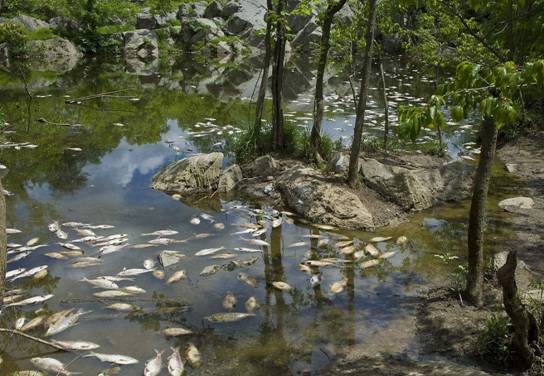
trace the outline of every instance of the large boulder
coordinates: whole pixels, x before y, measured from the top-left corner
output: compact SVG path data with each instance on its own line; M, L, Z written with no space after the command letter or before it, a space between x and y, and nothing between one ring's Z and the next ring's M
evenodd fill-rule
M82 28L81 24L77 21L73 19L67 17L61 16L50 18L49 23L50 27L54 30L60 32L74 33L81 32Z
M39 29L48 28L51 26L46 22L27 15L21 15L13 18L8 22L14 23L20 25L28 31L33 32Z
M39 71L64 72L72 70L77 64L82 55L77 49L73 43L68 40L61 38L51 38L53 39L28 41L28 48L30 53L31 69Z
M209 18L222 17L223 12L223 8L222 4L218 1L212 1L206 8L204 12L204 16L205 18Z
M154 15L147 13L141 13L137 15L136 22L136 29L153 29L157 28L158 24L156 19L155 19Z
M461 162L448 163L440 168L410 168L393 165L384 164L374 159L360 159L359 164L360 172L363 176L365 184L378 192L406 210L422 210L430 207L440 201L448 201L461 199L468 195L473 170Z
M300 51L304 52L308 52L315 46L320 43L321 37L321 30L316 22L310 21L299 31L291 43L292 47Z
M177 13L177 19L182 20L189 17L204 17L204 14L206 7L204 4L200 3L184 3L180 5L180 6Z
M276 183L276 187L281 193L283 200L288 207L303 217L311 220L316 223L322 223L349 229L374 229L373 217L370 211L361 201L358 196L346 186L327 181L319 171L305 167L297 167L287 171L280 175Z
M242 180L242 172L239 166L235 164L229 167L222 172L219 178L217 191L221 193L225 193L231 191L236 185L236 184Z
M191 196L216 191L218 187L224 158L223 153L212 153L208 154L201 154L189 157L172 163L152 178L152 188L170 193L177 193L183 196Z
M124 54L127 61L134 59L149 60L157 59L159 55L158 38L156 32L145 29L123 32L124 44Z
M224 34L219 25L213 20L205 18L184 18L182 22L181 30L178 36L182 43L189 47L196 43L210 41L218 37L223 37Z
M257 158L255 160L244 166L244 170L247 176L256 177L263 177L274 176L278 171L278 165L276 161L269 155L265 155Z

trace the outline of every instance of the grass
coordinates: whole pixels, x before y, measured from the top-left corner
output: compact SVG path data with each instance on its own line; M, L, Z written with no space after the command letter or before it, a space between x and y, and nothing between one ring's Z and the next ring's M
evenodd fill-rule
M478 352L482 358L492 363L504 366L509 366L512 362L512 353L510 347L510 335L512 331L512 325L509 318L505 315L493 314L486 320L483 330L478 338L477 347Z
M56 38L59 37L49 28L40 28L34 31L28 32L27 31L26 38L26 39L30 41L35 40L44 40Z

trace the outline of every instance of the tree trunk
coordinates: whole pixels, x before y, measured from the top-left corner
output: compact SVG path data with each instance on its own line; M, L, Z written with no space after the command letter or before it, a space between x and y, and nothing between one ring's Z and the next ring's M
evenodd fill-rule
M286 0L278 0L276 11L277 20L276 25L276 41L274 49L274 60L272 76L272 90L273 104L272 119L273 123L272 136L272 146L273 150L284 149L284 134L284 123L283 108L282 104L283 98L283 76L284 68L285 46L285 29L283 16L282 14L286 6L285 4Z
M530 345L537 340L539 335L538 326L534 317L531 313L527 311L518 295L518 291L515 278L515 274L517 266L517 251L511 251L508 255L506 263L497 271L497 276L503 291L503 302L505 309L511 320L514 328L512 343L513 348L519 356L523 367L526 369L530 367L533 361L533 353Z
M489 118L485 118L482 123L480 135L481 137L481 152L478 167L474 178L472 199L469 217L468 238L468 268L467 285L465 293L467 301L476 306L481 306L483 301L484 263L483 245L486 214L485 208L487 200L488 191L493 161L494 160L498 131L493 120Z
M1 181L0 182L0 307L4 306L3 305L3 301L5 286L6 262L7 255L7 251L6 218L6 206L5 197L2 191L3 191Z
M384 73L383 64L380 56L380 62L379 64L382 88L382 93L384 101L384 117L385 115L384 122L384 150L387 150L388 137L389 131L389 112L388 105L387 90Z
M337 3L329 3L323 21L320 54L319 61L317 70L315 96L314 97L314 111L313 115L314 119L310 141L313 157L315 159L319 159L318 157L321 152L321 137L320 135L324 109L323 90L324 82L324 74L327 66L328 54L330 47L330 34L333 21L335 15L344 5L347 0L339 0Z
M269 69L271 57L271 31L272 27L271 23L268 19L268 15L273 11L272 7L273 7L271 0L267 0L267 7L268 11L265 17L266 23L266 32L264 41L265 47L265 53L263 70L257 99L256 104L255 127L255 147L259 136L261 129L262 116L263 112L269 73Z
M376 17L376 8L377 0L369 0L369 11L366 34L366 42L364 59L363 63L361 85L358 101L353 141L352 143L348 174L348 183L353 186L357 183L359 161L359 155L361 147L363 128L365 117L366 104L368 95L368 89L369 79L371 72L371 66Z

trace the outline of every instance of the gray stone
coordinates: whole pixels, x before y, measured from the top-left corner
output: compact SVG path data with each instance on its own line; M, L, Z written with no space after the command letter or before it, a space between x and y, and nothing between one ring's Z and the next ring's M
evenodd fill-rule
M204 12L204 16L205 18L209 18L222 17L223 9L222 5L217 1L213 1L209 3Z
M137 15L136 22L136 29L153 29L157 28L158 25L157 21L153 15L146 13L141 13Z
M504 210L508 211L512 211L518 209L532 209L534 205L534 199L527 197L514 197L516 198L511 198L503 200L498 203L498 206Z
M218 192L223 193L231 191L235 187L238 182L242 180L242 171L238 165L234 164L226 169L222 172L219 178L218 187Z
M251 29L254 25L252 24L246 20L236 15L233 15L227 20L226 27L227 32L234 35L238 35L242 33L247 30Z
M51 38L53 39L41 40L37 40L29 41L27 46L30 52L31 62L31 69L39 71L43 71L66 72L72 70L77 64L82 55L77 49L73 43L66 39L60 38Z
M247 176L258 177L266 177L271 175L275 175L278 169L276 161L269 155L266 155L259 157L249 164L244 166L244 170L247 171Z
M321 30L315 22L311 21L312 22L307 23L305 27L299 31L291 43L292 47L296 49L304 52L308 52L315 46L320 43L321 37Z
M315 223L322 223L349 229L371 229L375 227L372 215L369 210L361 201L358 196L346 186L326 181L321 173L311 168L297 167L283 173L278 179L276 187L281 193L284 202L291 210Z
M222 153L211 153L209 154L200 154L178 161L172 163L153 177L152 182L152 188L170 193L177 193L183 196L189 196L212 192L217 190L224 157Z
M184 18L189 17L202 17L205 15L204 14L206 6L200 3L183 3L185 4L181 4L179 9L178 10L177 14L177 18L181 20Z
M236 13L241 9L240 5L236 2L230 1L223 8L222 15L220 16L226 19L227 19Z
M44 28L50 28L50 25L46 22L27 15L21 15L11 19L10 22L13 23L18 24L25 28L26 30L31 32Z
M126 60L137 59L142 59L153 60L158 58L159 54L158 41L158 37L155 31L145 29L141 29L123 33L124 41L124 54Z
M81 24L77 21L73 19L67 17L59 16L60 17L55 17L49 20L50 27L56 31L60 31L72 33L80 32L82 28L81 29Z

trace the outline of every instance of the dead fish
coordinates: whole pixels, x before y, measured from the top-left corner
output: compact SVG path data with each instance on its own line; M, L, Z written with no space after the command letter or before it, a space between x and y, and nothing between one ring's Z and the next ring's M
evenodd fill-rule
M82 236L87 237L94 237L97 235L92 230L88 229L84 229L76 228L75 231Z
M282 218L278 218L273 220L272 221L272 227L275 228L279 227L282 223Z
M45 322L45 316L41 315L43 316L38 316L29 321L23 326L20 329L20 331L24 332L29 331L41 325Z
M99 251L101 255L104 255L114 253L122 250L128 246L128 244L125 244L121 245L108 245L100 248Z
M107 229L111 229L115 228L115 226L107 224L103 224L99 225L86 225L84 226L90 229L100 229L102 230Z
M203 239L213 236L213 234L207 233L201 233L197 234L194 234L193 237L195 239Z
M48 372L52 372L58 375L70 375L74 374L66 370L66 369L64 364L57 360L52 358L43 358L38 357L30 359L30 362L35 366L39 368Z
M256 230L251 228L249 229L247 229L236 232L231 234L232 235L241 235L255 232Z
M257 302L256 298L252 296L253 297L248 298L245 304L246 311L251 313L252 312L260 308L260 306Z
M20 330L22 328L26 321L26 318L23 316L16 320L15 324L14 326L16 330Z
M193 225L199 225L201 221L200 220L198 217L195 217L191 219L190 222Z
M371 256L373 257L377 257L380 255L380 251L371 243L370 243L365 246L365 252Z
M51 336L62 332L66 330L71 327L75 326L80 317L86 314L90 313L90 311L84 311L83 309L79 309L79 310L73 313L67 315L63 317L48 328L47 333L46 331L45 336Z
M199 351L196 347L196 346L191 343L189 343L185 353L186 357L190 364L193 368L199 368L201 364L201 355Z
M205 213L201 213L200 216L202 218L205 220L210 221L208 222L213 223L215 221L214 217L210 215Z
M26 246L32 246L38 243L40 239L38 238L40 237L36 237L34 238L33 238L27 241Z
M237 298L235 296L232 292L228 292L225 296L222 303L224 308L229 310L234 308L235 307L237 302Z
M85 278L81 279L81 281L86 282L98 288L104 289L111 290L119 289L119 287L115 282L102 278L90 279Z
M126 286L128 287L123 287L121 290L130 294L142 294L146 293L146 290L137 286Z
M12 282L19 279L33 276L40 272L47 269L48 267L47 265L43 265L31 269L22 273L17 275L11 279Z
M82 227L86 226L86 224L79 222L75 222L71 221L73 222L66 222L62 224L62 226L67 227L75 228L76 227Z
M70 151L79 152L80 152L84 149L77 147L67 147L66 150Z
M81 248L71 243L63 243L59 242L58 244L65 248L69 250L81 250Z
M9 279L18 275L26 271L26 268L17 268L19 269L15 269L7 272L6 271L5 278L9 280Z
M114 303L107 306L106 307L106 308L119 311L133 311L140 310L140 307L137 306L133 304L125 303Z
M55 233L55 234L58 238L62 240L66 240L68 238L68 234L62 230L60 229L58 229Z
M131 357L122 355L114 354L107 354L92 352L82 357L94 357L98 359L103 362L105 362L122 365L126 365L137 364L138 360Z
M310 284L312 288L320 285L321 283L322 278L320 274L315 274L311 276L310 280Z
M50 253L45 253L44 255L51 258L55 259L59 259L59 260L68 258L67 257L67 256L59 252L48 252Z
M308 265L318 267L334 265L334 262L329 260L307 260L306 263Z
M132 294L128 292L121 290L106 290L95 293L93 293L93 296L100 298L109 298L122 297L131 296Z
M214 264L206 266L200 273L201 276L205 276L214 274L221 269L221 265Z
M125 269L117 274L117 276L122 277L126 277L135 276L151 272L151 270L134 268L135 269Z
M159 246L157 244L141 243L139 244L131 245L130 248L137 249L143 249L153 247Z
M172 275L167 281L168 284L171 284L187 278L186 271L184 270L179 270L172 274Z
M343 291L344 289L347 285L347 279L343 279L340 281L335 282L329 287L329 291L333 294L337 294Z
M299 264L299 270L308 274L311 274L312 270L311 269L308 265L304 264Z
M393 238L391 237L375 237L371 239L370 238L370 242L374 242L375 243L388 241L389 240Z
M90 267L97 266L101 264L101 262L100 260L96 261L92 261L88 260L89 261L76 261L73 263L71 265L72 268L85 268Z
M52 314L48 319L47 317L46 324L49 326L53 325L58 321L69 314L74 311L73 307L72 309L63 310Z
M266 228L262 228L264 229L257 230L252 233L253 238L254 237L258 237L262 235L267 232L267 229Z
M67 350L84 351L92 350L96 349L100 347L99 345L91 342L81 341L53 341L53 343Z
M35 274L34 273L33 280L36 281L37 281L44 278L48 275L48 271L47 269L43 269L41 270Z
M162 355L163 351L159 351L155 350L156 355L154 358L147 361L146 360L144 371L144 376L156 376L161 372L162 368Z
M371 260L363 262L360 265L361 268L364 269L370 268L376 266L380 264L380 260L376 259L372 260Z
M241 281L254 288L258 287L257 286L257 282L256 278L252 277L245 273L242 272L238 274L237 279Z
M380 256L381 259L387 259L392 257L397 253L394 251L389 251L391 252L386 252L381 255Z
M117 375L121 372L121 368L119 367L114 367L102 371L96 376L113 376Z
M294 243L286 247L287 248L294 248L306 246L309 244L306 242L297 242L295 243Z
M165 272L161 270L154 270L152 274L153 274L154 277L160 280L164 279L165 277Z
M259 239L254 239L240 238L243 240L249 243L254 245L265 246L269 247L270 245L271 244L263 240Z
M213 227L217 230L223 230L225 229L225 225L224 224L219 222L220 223L215 223Z
M224 322L234 322L242 320L251 317L252 317L256 315L252 313L232 312L228 312L224 313L216 313L206 317L204 318L211 322L221 323Z
M180 376L183 374L184 370L184 365L183 361L179 352L179 348L173 348L171 347L172 354L168 357L168 366L167 364L168 371L171 376Z
M193 334L194 333L190 330L182 327L169 327L171 328L166 328L161 331L163 335L168 336L181 336Z
M195 253L195 256L204 256L216 253L224 249L224 247L222 246L218 248L212 248L204 249Z
M89 236L81 238L72 240L72 243L93 243L100 240L101 239L100 237L92 236Z
M349 240L345 241L341 241L336 243L336 245L338 248L342 248L353 245L353 240Z
M29 256L32 252L31 251L28 251L17 254L16 256L15 256L9 259L8 259L6 263L9 264L23 259Z
M179 232L175 230L160 230L149 233L143 233L142 236L155 236L159 237L166 236L170 236L178 234Z
M275 281L271 283L276 289L284 291L289 291L293 289L293 287L289 285L289 284L282 281Z
M405 236L401 236L396 239L396 244L400 246L401 245L403 245L407 243L408 242L408 238Z
M355 246L351 245L353 246L348 246L340 249L340 252L345 255L349 255L353 254L356 250Z
M12 228L6 228L6 233L7 235L16 234L22 233L22 231L18 229Z
M24 295L22 294L15 294L17 295L8 296L3 298L3 304L7 306L7 305L12 303L18 301L24 297Z
M250 253L260 253L263 251L260 249L255 249L249 248L242 247L238 248L236 248L234 249L241 252Z
M98 239L103 241L97 243L93 245L99 247L113 246L117 246L122 245L127 242L128 242L128 238L126 237L123 237L119 238L113 239L106 241L105 241L102 239Z
M165 268L169 266L173 265L179 262L185 255L177 251L165 250L159 254L159 260L162 266Z
M55 221L48 225L48 228L50 232L54 232L58 231L60 227L59 228L59 223L56 221Z
M162 245L166 245L176 243L182 243L186 241L184 240L179 240L168 238L157 238L149 241L148 243L153 244Z
M335 229L335 227L333 226L322 224L312 224L313 227L327 231L330 231Z
M148 270L154 269L156 265L155 261L154 261L150 259L145 259L143 263L144 268Z
M214 255L209 258L213 259L228 259L236 257L236 255L231 253L223 253L215 255Z
M100 278L105 279L109 281L116 282L128 281L132 281L135 279L127 277L111 276L100 276L102 277L97 277Z

